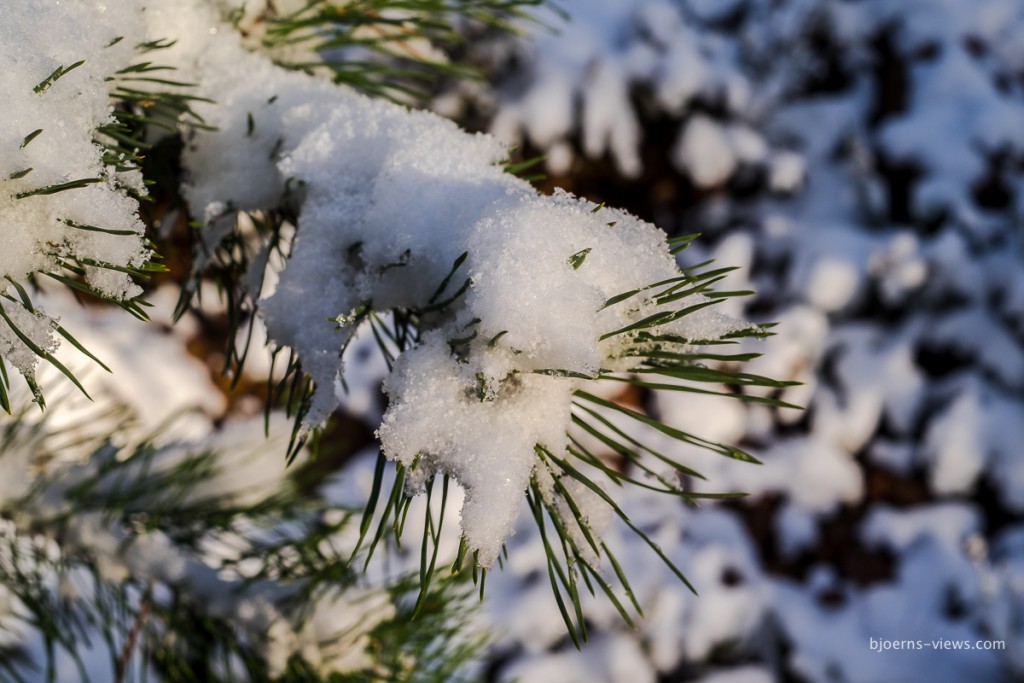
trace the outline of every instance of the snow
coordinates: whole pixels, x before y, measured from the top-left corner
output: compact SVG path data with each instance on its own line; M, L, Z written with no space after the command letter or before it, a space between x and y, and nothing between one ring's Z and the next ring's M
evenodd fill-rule
M780 552L785 556L792 557L807 549L812 549L819 540L816 519L813 512L795 503L786 503L779 512L776 521L776 532L778 536L778 544Z
M653 683L657 680L655 673L646 661L636 641L620 635L596 640L589 646L584 656L568 650L560 653L535 655L524 658L508 669L507 675L515 679L540 683L586 683L597 680L613 683Z
M634 155L676 167L684 192L651 208L652 215L678 217L678 230L706 234L685 256L744 269L725 289L756 289L756 318L779 322L747 371L804 383L769 395L807 407L806 411L779 411L675 393L651 396L647 405L665 422L746 447L766 464L755 469L653 437L652 444L706 475L710 481L686 483L699 491L745 490L753 495L738 506L749 527L736 539L723 532L712 544L719 552L755 538L763 546L749 573L761 582L755 604L778 623L765 642L730 651L711 665L686 653L705 651L703 636L728 621L728 607L683 626L689 595L661 586L656 571L639 568L634 586L651 607L637 637L660 673L685 671L697 680L725 680L754 661L754 680L1015 680L1020 677L1021 599L1019 516L1024 499L1022 365L1021 171L1024 99L1019 82L1024 11L1014 0L828 3L812 0L710 2L650 0L590 8L567 2L574 22L563 35L544 33L494 50L496 135L579 157L572 169L591 171L607 150L587 144L586 107L601 105L580 62L617 74L631 94L631 108L616 114L625 131L638 119L642 130ZM566 95L568 90L584 104L551 145L531 132L537 124L521 102ZM869 638L948 640L1006 639L1002 651L871 651ZM643 519L676 547L680 509L672 502L648 502ZM863 532L848 550L833 551L828 531L856 523ZM550 73L571 74L569 86L555 96L538 88ZM518 624L503 652L514 655L517 642L545 646ZM696 582L703 600L715 584L710 573ZM722 309L743 318L744 301L732 300ZM595 619L591 634L617 630ZM527 547L531 539L516 537L509 551ZM759 178L752 188L739 181L749 172ZM627 428L634 437L648 439L648 429ZM654 123L665 139L647 139Z
M772 189L779 192L794 192L804 180L807 172L806 165L801 156L790 152L782 152L772 158L769 183Z
M972 509L961 504L948 503L935 506L923 507L911 511L901 512L877 505L863 523L862 532L868 543L883 545L897 551L905 551L923 539L933 539L952 551L959 550L971 536L980 533L981 525L977 513Z
M367 633L396 612L388 591L370 584L332 588L311 602L309 614L299 614L287 601L301 587L298 583L262 577L249 580L218 567L218 561L235 559L250 543L241 528L232 538L211 537L192 547L161 532L137 529L130 533L99 509L69 514L68 494L77 486L89 482L88 491L97 498L125 496L123 503L140 516L148 511L195 507L211 513L264 504L290 487L282 457L292 426L282 414L271 419L269 439L264 433L263 420L233 421L198 442L176 441L138 457L133 463L112 470L103 451L75 462L51 458L49 466L30 479L31 496L27 486L15 491L8 476L0 504L7 505L18 495L18 510L12 523L21 542L46 543L51 558L92 558L98 579L116 584L130 580L161 587L153 594L158 601L171 591L196 609L235 628L243 639L263 647L272 675L282 675L291 656L301 653L310 665L324 674L362 669L372 664ZM46 662L43 643L33 629L27 628L13 641L24 647L28 662ZM106 676L110 658L102 646L81 648L76 654L83 656L92 675ZM164 486L161 478L177 467L207 472L184 490ZM4 443L4 465L23 465L32 452L30 444ZM74 575L62 578L68 598L93 589L91 572L75 580ZM74 671L72 653L62 651L56 665L59 676ZM82 636L95 636L91 627ZM10 560L5 544L4 560Z
M965 391L955 398L943 412L941 419L932 426L925 438L924 455L930 462L930 479L933 489L941 493L952 493L970 490L985 466L987 455L984 445L979 439L979 423L982 419L980 398L976 387L967 387Z
M192 0L171 8L143 3L116 21L99 6L58 17L70 26L91 20L103 29L72 32L60 50L81 46L88 66L61 79L42 95L22 88L34 107L23 107L40 120L67 117L70 103L84 111L60 123L83 137L63 144L58 159L45 132L27 148L25 164L38 164L33 177L48 179L47 165L86 176L104 173L91 132L109 116L107 90L99 84L134 56L123 46L106 55L111 31L129 46L156 37L175 42L159 55L181 81L193 83L194 109L212 128L190 131L186 137L184 193L193 216L204 218L210 236L228 227L238 212L288 206L298 211L298 235L293 253L261 306L268 340L294 350L316 385L306 427L321 424L343 396L341 351L355 331L349 317L356 310L426 309L450 297L452 301L423 318L417 346L402 356L386 387L391 402L379 429L385 454L417 471L410 491L436 471L453 475L467 490L462 516L464 536L488 567L508 535L535 464L538 444L558 455L566 449L572 395L588 375L629 368L632 333L613 333L658 311L653 299L638 295L628 305L602 306L611 297L680 274L661 231L624 213L604 209L562 193L544 197L500 167L509 150L493 137L467 134L435 115L369 99L305 73L283 70L267 57L247 50L213 4ZM11 210L36 212L22 219L54 227L64 219L140 230L135 201L112 178L86 189L16 200L29 179L11 180ZM592 152L610 148L626 173L639 172L639 161L631 156L639 131L621 125L628 95L623 74L610 64L588 71L597 94L585 121ZM69 239L66 227L46 241L69 241L69 252L121 266L137 266L142 257L138 240L88 231ZM707 308L656 329L696 341L713 340L748 325ZM6 313L37 345L50 348L49 318L3 304ZM90 269L87 281L108 295L125 298L138 291L121 270ZM5 328L0 348L16 367L30 374L35 360ZM18 258L7 273L19 278L41 265L19 230ZM545 117L555 128L536 131L547 142L555 142L559 120L571 120L572 110ZM759 154L756 133L736 133L744 154ZM21 10L12 10L9 32L29 20ZM89 91L87 107L68 84L81 74L77 87ZM675 304L681 308L706 301L696 295ZM453 278L447 291L437 289L451 271ZM453 297L464 278L468 284L463 296ZM35 78L27 67L18 77ZM65 59L59 50L46 59Z
M440 470L451 474L468 490L461 514L463 532L472 549L478 550L487 566L496 558L509 534L534 468L533 445L540 444L557 453L567 445L566 427L569 423L572 382L525 374L501 389L502 394L491 400L467 399L466 392L472 382L444 347L427 341L422 347L405 352L385 385L387 392L402 401L389 409L378 432L385 452L396 455L408 468L419 467L426 473Z
M616 160L622 174L627 177L637 177L642 169L637 150L640 133L640 127L629 103L629 93L626 80L616 65L602 63L592 68L584 94L582 127L583 125L584 152L590 157L599 158L607 151Z
M25 375L32 376L39 357L33 348L38 348L48 352L55 350L58 344L52 337L52 327L57 322L38 310L29 310L19 303L10 303L5 300L0 300L0 307L6 324L0 328L0 351L5 359ZM31 345L24 342L27 337Z
M722 184L732 175L737 163L735 151L726 132L721 127L706 116L696 116L691 119L679 141L674 159L679 168L688 169L692 179L697 186L703 188L715 187Z
M748 666L720 672L717 672L705 677L698 679L700 683L771 683L774 679L770 671L757 666Z
M473 283L446 315L436 317L386 381L390 403L380 430L385 453L412 468L414 486L436 469L464 484L463 532L487 563L507 541L513 559L488 587L508 648L525 652L505 669L531 680L620 680L604 652L613 650L641 677L702 660L726 642L757 653L768 622L792 650L780 667L815 681L837 672L851 681L998 679L1005 653L871 653L869 638L974 638L985 630L1015 638L997 605L1013 602L1010 570L976 558L980 528L970 509L940 506L907 513L872 506L862 524L862 542L893 555L893 576L865 587L818 565L804 582L768 576L734 514L718 509L684 512L673 502L629 494L623 504L695 581L703 597L689 597L613 524L606 532L649 611L639 636L622 634L615 611L592 601L585 608L602 649L582 658L551 650L564 635L543 580L544 551L517 513L537 442L557 451L564 443L567 399L583 380L530 374L548 368L591 374L615 361L615 346L594 341L626 321L617 310L583 320L606 299L667 271L665 249L642 222L563 196L540 198L493 166L506 152L493 139L465 137L426 114L411 118L325 87L303 76L280 74L255 57L230 57L235 69L209 81L227 105L213 113L222 132L198 135L185 159L195 173L188 190L195 214L215 218L222 210L274 206L285 196L301 213L296 254L264 305L271 339L297 348L320 388L316 418L335 406L339 375L357 352L337 353L351 334L346 317L369 299L379 308L422 306L464 251L468 253L454 280ZM1001 504L1020 509L1019 428L1021 372L1018 260L984 243L1003 224L975 207L970 188L986 169L988 150L1018 148L1020 104L985 81L1001 66L969 60L957 47L913 68L909 107L872 128L863 120L872 103L865 60L878 25L893 20L909 50L936 32L959 46L965 2L897 9L879 2L822 7L817 3L607 3L566 3L579 20L560 35L545 33L519 48L526 57L517 85L501 92L492 130L508 142L524 136L562 172L576 157L612 158L625 177L639 173L642 113L628 101L636 86L649 86L656 104L679 121L676 142L664 151L698 188L728 194L730 180L746 166L766 171L766 195L748 203L708 202L694 217L745 226L707 250L755 271L748 279L764 296L779 327L749 371L805 383L779 392L781 399L810 406L807 414L673 395L652 399L661 418L725 441L753 440L766 464L759 469L653 440L710 477L697 490L747 490L757 499L782 498L772 522L784 556L812 551L826 521L861 504L869 492L862 461L910 474L920 467L934 496L973 495L980 480L992 484ZM811 19L831 25L855 81L844 91L807 97L797 87L817 67L802 34ZM910 221L889 218L881 161L921 163L926 172L909 199ZM934 377L919 359L926 345L967 355L976 367L957 366L953 377ZM351 410L376 418L368 389L385 374L379 366L350 382ZM704 680L771 680L777 663L702 672ZM917 224L951 206L959 227L924 230ZM234 49L219 41L195 69L213 71ZM942 612L951 593L970 604L970 619L957 621ZM984 34L1012 35L1011 21L992 20L994 3L986 3ZM742 9L763 23L740 19L741 39L724 28ZM456 359L447 342L476 334ZM236 86L239 73L256 74L257 88ZM592 249L576 271L565 263L585 248ZM726 322L707 318L700 325L719 335ZM992 48L1000 55L1014 55L1005 36ZM838 607L819 598L833 589L842 597ZM247 112L256 121L253 137L243 134ZM741 318L741 305L731 301L721 308ZM639 252L637 263L621 263L625 250Z
M631 335L602 336L653 313L653 303L640 298L635 306L601 307L608 298L678 274L662 232L624 213L603 209L561 193L545 198L495 164L508 155L504 146L488 136L470 136L435 116L367 99L300 73L286 72L217 32L189 63L202 92L218 100L204 115L218 130L197 132L184 159L191 172L186 191L193 213L216 221L225 210L270 208L284 201L299 205L298 241L273 293L261 303L270 340L294 349L316 384L309 424L321 423L337 404L343 364L339 352L354 332L346 317L365 304L377 310L425 308L452 295L466 277L470 285L463 298L424 321L419 346L403 354L385 386L391 402L378 431L387 457L420 468L417 483L439 470L453 476L468 489L462 516L464 535L485 566L492 563L508 533L535 464L535 444L559 454L565 447L571 397L581 380L532 373L547 370L593 376L603 369L626 369L631 361L619 358ZM664 326L661 330L695 340L712 340L746 325L707 309ZM459 338L470 338L457 355L449 344ZM449 290L437 291L457 262Z
M114 268L140 267L147 257L136 202L128 192L144 193L139 170L116 172L104 165L97 129L113 121L106 79L130 64L135 55L130 44L109 44L118 36L141 33L140 14L132 9L107 15L104 22L91 21L96 10L83 3L34 7L18 4L5 8L0 28L0 58L8 66L0 77L0 88L8 99L7 113L0 129L0 275L20 282L32 272L62 272L62 262L81 260L111 264L113 268L85 267L85 282L108 297L128 299L141 291L128 275ZM4 309L13 320L0 326L0 350L23 375L32 376L35 362L24 341L13 331L16 327L35 345L52 350L55 345L45 312L29 315L17 305L4 302ZM76 189L36 194L40 189L85 179L92 183ZM74 226L91 226L128 233L118 236ZM5 294L18 298L12 287L5 287Z
M169 314L178 295L166 287L151 294L151 324L126 324L124 311L102 307L82 307L65 292L50 286L39 301L58 316L66 328L74 331L77 340L110 369L108 373L67 344L55 354L80 380L99 405L83 400L60 401L48 415L49 424L56 430L68 425L80 429L81 423L96 419L93 415L112 405L130 408L134 427L131 432L121 431L117 437L129 440L146 438L161 442L168 438L200 438L210 431L213 420L225 411L225 400L217 392L206 365L183 351L186 341L196 334L193 320L185 317L172 329ZM50 396L60 388L61 380L52 368L46 368L46 374L40 376L46 385L46 395Z
M462 532L487 565L507 542L511 559L488 581L490 621L500 630L501 674L529 680L646 681L682 669L703 683L757 683L779 679L882 681L1014 680L1024 669L1024 537L1017 517L1023 508L1024 269L1019 268L1024 106L1019 85L1004 80L1024 67L1020 3L1005 0L826 3L803 0L565 1L576 22L518 44L519 71L493 96L499 107L490 129L505 142L527 141L548 154L548 168L562 173L583 160L610 158L625 178L641 174L646 117L653 111L676 127L659 151L699 191L684 208L688 232L712 227L697 255L744 268L728 285L759 290L758 316L781 323L747 370L804 384L768 394L809 407L804 413L676 392L651 396L648 407L665 421L715 440L744 444L766 463L757 467L707 454L634 426L629 431L707 475L709 482L685 482L696 491L745 490L751 502L688 510L673 497L615 491L625 510L691 578L702 597L691 596L590 490L567 483L589 526L615 549L647 614L634 634L606 602L584 600L592 641L582 656L569 651L545 575L546 554L519 502L537 463L533 447L564 448L571 396L587 380L538 374L536 370L626 370L619 353L628 340L600 336L652 312L648 301L594 313L608 297L676 272L661 235L640 220L561 194L543 198L496 166L508 150L493 138L467 136L436 117L369 101L245 51L208 2L149 7L149 30L182 39L162 56L219 103L201 109L219 131L191 133L184 160L191 211L213 234L245 211L286 205L300 217L295 255L262 297L268 339L297 350L318 385L312 423L339 406L380 429L383 451L410 468L411 492L437 471L457 479L449 504L462 507ZM84 1L62 9L9 7L0 23L0 53L10 65L0 79L12 102L0 133L0 221L38 230L0 229L0 273L17 279L55 264L40 244L57 243L81 256L132 266L143 258L135 203L123 186L138 188L138 174L105 175L92 133L109 115L104 77L132 62L131 40L104 49L110 37L146 32L134 12L101 15ZM263 447L257 424L234 424L204 440L221 409L200 363L180 358L155 364L145 350L165 359L181 337L156 332L139 344L107 315L39 296L40 315L4 298L0 307L34 343L51 350L56 317L114 367L114 381L85 376L88 390L134 404L146 429L160 424L162 408L202 407L179 446L160 451L171 467L197 444L225 449L227 467L192 495L252 502L272 493L282 471L274 440ZM390 611L381 593L324 598L304 631L273 606L274 586L259 586L239 600L224 599L236 586L154 534L130 546L96 517L81 516L70 541L99 554L104 576L195 581L195 595L263 638L278 669L297 650L327 670L357 666L364 634L353 626ZM432 316L390 376L365 327L355 330L351 314L367 301L379 309L423 307L464 252L449 293L469 277L464 296ZM884 28L907 67L906 103L875 120L877 40ZM871 639L967 640L1005 638L1004 651L872 651ZM826 552L834 524L853 524L850 545L885 564L881 576L865 579ZM731 316L683 319L677 330L696 340L730 332L746 314L742 300L715 307ZM30 444L2 460L0 502L15 499L27 490ZM826 32L849 83L814 86L822 70L809 28ZM375 451L355 461L349 479L332 480L332 497L364 501ZM0 324L0 356L28 375L39 363L7 325ZM104 182L68 192L14 199L39 184L97 175ZM119 271L89 269L90 283L117 298L136 292ZM983 206L974 189L993 172L1012 194L1007 206ZM901 206L885 167L915 164L921 171ZM87 60L40 94L31 89L57 66ZM752 195L733 194L733 181L748 170L765 176ZM75 230L61 219L130 231L119 237ZM766 552L750 525L763 524L777 544ZM263 3L222 2L255 18ZM451 527L441 557L452 556L460 534ZM544 492L566 518L568 506L549 485ZM419 558L399 553L394 564L414 569ZM584 534L569 524L574 543L586 553ZM455 353L448 342L476 334ZM332 540L354 547L351 530ZM811 565L785 577L787 563ZM377 385L386 377L387 411ZM569 259L589 248L578 269ZM256 25L245 46L258 47Z

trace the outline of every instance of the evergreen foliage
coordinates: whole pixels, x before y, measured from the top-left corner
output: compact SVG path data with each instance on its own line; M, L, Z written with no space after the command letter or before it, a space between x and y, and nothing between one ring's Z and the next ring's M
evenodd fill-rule
M39 405L44 399L33 371L37 357L50 363L85 393L85 385L55 356L49 328L99 365L99 359L34 303L40 274L86 297L111 301L143 321L147 318L141 287L100 285L105 271L139 284L166 270L159 262L160 236L152 229L145 238L136 225L99 225L74 219L73 198L94 185L124 201L146 201L147 155L158 148L197 145L222 132L201 113L218 109L217 95L178 75L178 68L160 59L177 41L152 38L133 47L104 81L111 113L89 131L103 173L31 186L31 167L8 174L10 204L56 197L57 219L68 237L45 254L45 263L7 271L0 314L8 335L0 340L0 406L9 413L0 458L4 468L24 468L24 485L0 490L0 516L7 522L0 557L0 585L19 605L8 619L36 634L46 662L20 660L17 644L0 663L0 676L22 682L31 670L55 681L62 657L88 678L82 649L104 648L114 680L212 680L454 680L483 643L465 634L467 570L482 597L489 564L465 537L452 568L439 554L443 525L454 525L455 510L447 510L454 477L424 454L411 463L400 462L388 489L387 457L380 454L366 508L330 510L286 475L247 494L238 442L178 443L152 435L127 445L113 438L78 444L74 459L48 445L63 431L27 414L2 361L6 355L22 373ZM735 446L708 441L608 398L610 386L729 396L779 409L794 407L766 393L792 385L740 371L755 355L727 348L744 337L765 337L769 328L702 316L723 299L747 293L715 291L728 269L678 268L671 259L693 236L657 245L672 274L609 296L595 312L620 321L589 342L615 350L593 373L566 366L511 370L496 382L478 372L474 392L480 403L494 401L538 377L575 381L564 452L539 441L532 449L526 501L544 541L553 598L577 647L588 637L580 601L584 590L607 597L628 624L643 611L617 559L601 540L598 516L617 517L689 586L661 548L616 504L615 487L637 486L680 497L686 503L734 495L694 494L683 483L699 473L635 436L621 425L636 422L658 434L752 464L757 459ZM470 21L501 27L536 0L384 0L337 3L322 0L305 3L217 4L249 48L266 52L279 67L321 76L373 96L412 103L439 75L466 77L466 69L443 59L443 48L458 40L457 22ZM300 208L311 188L290 178L274 206L206 205L201 216L192 205L195 252L176 315L183 316L211 278L225 299L230 330L224 372L239 383L253 342L265 276L293 261L303 222ZM389 369L466 311L474 255L463 251L420 303L376 307L371 298L331 320L346 340L330 352L341 354L357 327L369 328ZM271 451L300 472L323 427L313 399L332 390L307 371L311 360L280 344L266 382L265 444L254 449L260 459ZM366 577L380 544L400 546L415 492L427 498L418 537L419 571L379 586ZM451 359L460 364L507 343L513 324L484 338L475 317L445 342ZM75 97L62 90L90 60L60 64L31 88L34 97ZM83 234L141 243L136 251L110 261L78 252ZM602 252L596 243L565 255L565 271L585 274ZM611 211L558 196L543 208L595 215L599 222ZM433 275L408 250L378 269ZM345 616L323 617L331 609L364 619L339 633L324 634ZM714 320L706 337L678 331L690 321ZM40 128L17 136L26 149L55 124L40 120ZM257 115L247 112L244 138L263 135ZM150 188L183 205L177 186ZM283 162L284 139L270 150L270 163ZM594 451L596 442L620 458L613 463ZM356 242L344 258L358 263L363 257ZM530 166L506 161L504 169L519 174ZM125 425L114 419L106 424L115 437ZM121 44L121 35L106 39L103 50ZM301 84L313 93L323 82L310 79ZM355 541L343 550L334 546L340 537ZM606 227L628 219L616 211ZM283 428L277 410L293 419Z

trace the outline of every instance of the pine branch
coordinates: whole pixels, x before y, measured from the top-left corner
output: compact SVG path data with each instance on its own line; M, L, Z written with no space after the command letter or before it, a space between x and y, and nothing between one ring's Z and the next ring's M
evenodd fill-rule
M314 71L328 69L336 82L343 83L369 95L402 102L424 102L438 78L479 79L483 76L475 69L449 61L448 54L463 41L459 25L471 21L505 32L515 32L515 20L529 20L531 10L543 4L543 0L359 0L342 4L326 0L313 0L296 12L282 15L271 12L257 20L256 27L261 32L263 47L272 50L302 46L311 58L307 62L284 57L277 62L285 68ZM235 15L236 24L243 18Z
M122 69L108 78L114 121L100 125L94 133L95 141L105 150L101 159L109 174L100 177L86 177L30 187L12 194L13 200L27 202L78 191L96 185L143 200L146 196L116 180L119 174L138 172L141 166L141 152L149 148L146 138L155 127L177 131L178 126L206 127L191 106L201 99L187 93L191 84L147 75L153 72L173 70L149 61L140 61ZM137 262L113 263L78 252L81 244L89 244L73 238L45 245L49 266L35 271L78 293L117 305L140 320L148 320L145 298L137 296L126 297L96 286L91 273L105 271L121 273L138 282L164 269L151 245L134 229L88 224L62 217L59 222L69 230L140 241L143 248ZM80 381L50 353L49 337L23 329L0 306L0 323L17 343L39 358L58 368L77 387L87 395ZM54 83L75 77L86 60L80 60L68 66L60 66L32 90L37 96L48 98L57 97ZM33 304L32 297L16 274L7 273L5 278L18 299L0 290L0 296L21 306L41 319L50 319ZM23 362L16 365L35 395L40 406L45 405L44 397L33 376L30 365ZM52 329L92 361L100 362L66 330L51 319ZM10 413L9 380L4 366L0 366L0 408ZM46 133L46 126L25 134L19 148L24 149ZM167 41L158 41L138 47L139 55L168 47ZM7 181L31 179L32 167L10 176Z
M0 533L0 586L17 597L27 610L27 622L45 642L47 676L56 676L59 651L75 661L81 681L89 678L80 654L85 639L108 649L115 681L129 680L133 671L151 669L164 681L231 680L235 664L242 664L251 681L403 680L430 681L454 680L468 659L477 655L483 640L462 635L466 617L465 592L455 579L437 576L430 591L410 600L420 580L410 575L386 589L367 587L343 556L328 549L357 518L354 511L342 510L325 523L324 505L285 483L279 492L249 501L222 490L234 474L223 470L239 458L226 443L224 452L178 444L160 447L145 443L123 452L102 443L82 464L49 466L21 500L0 501L0 519L4 520ZM306 645L322 648L324 661L307 661L297 648L282 669L268 658L277 646L268 639L285 625L299 635L316 613L366 609L365 624ZM21 419L0 443L0 458L13 457L30 447L42 462L54 463L44 445L52 435L42 423ZM332 672L324 665L335 654L345 660L347 648L364 649L371 663L366 669L346 673ZM0 679L20 680L38 663L11 657L0 668ZM237 603L265 604L273 621L240 611ZM218 562L202 550L214 543L227 554ZM88 587L56 590L55 586L86 580ZM64 501L56 511L53 500Z

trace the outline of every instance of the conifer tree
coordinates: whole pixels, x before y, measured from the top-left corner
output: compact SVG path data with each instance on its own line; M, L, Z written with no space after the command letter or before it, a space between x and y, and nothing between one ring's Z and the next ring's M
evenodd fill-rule
M728 269L680 268L674 257L694 236L672 238L628 214L559 193L544 197L519 175L527 168L492 138L468 135L438 117L411 108L439 76L468 76L445 56L464 21L504 28L510 17L536 3L523 0L135 1L110 6L80 0L16 4L0 10L0 32L10 113L0 127L0 241L0 404L3 408L0 575L4 639L0 680L108 679L117 680L454 680L482 643L459 626L470 616L466 581L483 588L524 499L545 541L551 587L571 638L579 645L587 638L579 597L585 591L605 596L629 624L642 608L601 533L616 518L686 581L657 544L615 503L614 487L638 485L692 502L717 495L687 491L680 479L700 475L625 428L628 424L735 459L754 461L746 452L673 427L612 399L618 386L729 396L776 407L787 405L747 388L774 389L787 385L737 369L753 356L729 350L739 338L766 336L767 330L717 312L716 304L737 292L714 291ZM134 406L105 400L82 414L90 383L56 354L61 343L100 368L104 363L55 313L70 292L89 302L109 301L144 322L153 280L181 288L177 316L185 316L212 279L224 297L228 326L225 374L240 382L257 326L265 327L270 349L262 431L239 421L203 438L181 439L172 428L141 433L129 425ZM356 507L332 506L316 494L317 448L347 383L343 355L359 331L373 336L390 372L384 386L390 402L377 433L382 443L367 501ZM168 205L188 213L194 244L189 275L160 254L177 247L162 226L173 221ZM377 569L381 549L398 547L405 527L419 568L410 574ZM463 492L458 551L442 554L443 529L456 526L455 485ZM89 414L91 431L59 418ZM46 382L40 364L64 376L63 383Z

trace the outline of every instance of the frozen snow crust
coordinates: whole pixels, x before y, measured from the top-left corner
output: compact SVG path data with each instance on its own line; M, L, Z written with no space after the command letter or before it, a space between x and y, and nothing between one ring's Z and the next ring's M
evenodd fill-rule
M519 44L493 47L493 58L517 54L506 85L478 96L495 110L493 130L508 141L518 136L558 160L575 160L571 180L608 155L627 174L631 159L655 159L678 172L650 213L705 235L688 255L741 268L728 288L757 290L756 315L781 323L751 371L804 383L786 390L782 398L810 407L804 415L671 393L653 399L662 419L724 441L749 444L766 465L756 471L679 446L669 451L706 474L715 487L754 493L748 504L679 517L677 505L651 497L624 501L624 508L680 542L681 569L704 566L697 601L672 587L666 571L652 572L646 588L665 620L642 628L633 669L696 680L918 681L1017 680L1022 676L1021 584L1024 368L1024 245L1021 232L1024 137L1024 12L1018 1L873 2L652 0L640 2L565 2L574 20L562 36L543 33ZM519 624L506 649L525 653L508 667L530 680L638 680L570 657L541 634L539 618ZM635 132L629 149L593 143L590 108L616 112L615 130ZM507 604L533 603L537 589L528 576L543 569L543 554L520 567ZM969 652L932 649L930 640L1005 640L1005 649ZM922 651L870 651L870 638L929 642ZM633 166L640 179L612 202L666 180ZM600 638L637 642L609 621ZM708 531L711 516L730 521ZM655 130L669 132L666 140L647 137ZM633 92L632 101L608 94ZM743 301L729 310L744 316ZM583 110L573 117L574 96Z

